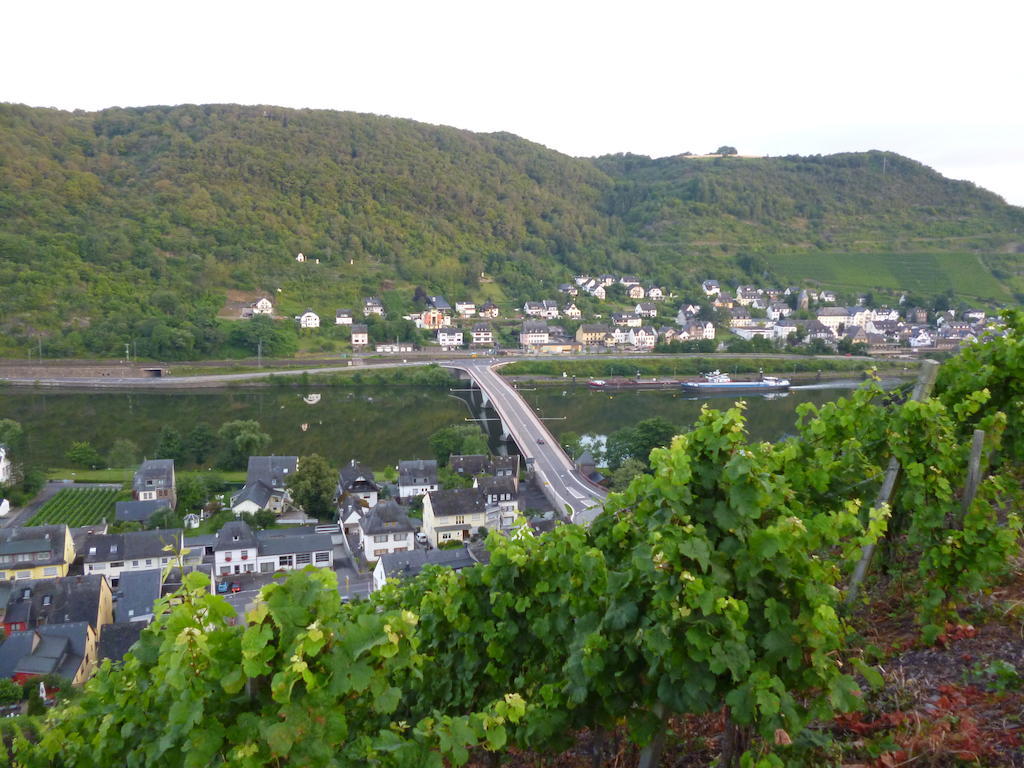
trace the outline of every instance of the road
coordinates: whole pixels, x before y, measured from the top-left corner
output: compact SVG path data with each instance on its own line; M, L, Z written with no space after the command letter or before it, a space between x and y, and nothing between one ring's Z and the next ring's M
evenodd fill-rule
M445 366L464 370L486 394L525 458L533 460L533 467L541 486L560 510L568 509L573 522L587 526L601 511L608 492L583 478L557 441L531 407L507 381L496 373L494 360L454 360Z

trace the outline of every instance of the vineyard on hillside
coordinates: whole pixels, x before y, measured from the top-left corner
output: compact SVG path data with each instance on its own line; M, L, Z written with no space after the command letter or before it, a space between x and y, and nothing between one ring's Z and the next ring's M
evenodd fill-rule
M102 488L92 489L68 488L60 491L51 499L44 504L28 522L27 526L38 526L64 523L70 527L78 527L97 524L103 521L114 522L115 502L121 499L122 493L119 489Z
M386 768L570 765L553 759L585 734L595 747L589 765L603 765L601 742L645 750L635 762L614 765L668 768L714 763L719 768L784 768L788 766L1019 766L1024 734L1012 689L1024 691L1021 627L977 660L958 643L977 634L983 604L1002 616L1024 605L1020 591L1005 593L1020 570L1024 469L1024 312L1011 312L1004 333L966 349L942 367L926 362L913 393L891 393L872 382L834 404L801 406L796 437L774 443L749 441L742 401L724 412L705 407L691 430L650 453L651 471L613 495L589 528L566 524L540 536L489 534L490 561L459 571L429 567L413 579L389 583L365 600L339 601L336 574L321 568L295 572L262 588L262 599L241 623L203 573L187 573L182 591L157 603L156 618L121 664L104 664L75 700L26 725L12 744L16 764L24 768L105 768L109 766L372 766ZM704 719L718 723L699 743L682 738L679 724ZM903 627L898 645L878 635L886 622Z

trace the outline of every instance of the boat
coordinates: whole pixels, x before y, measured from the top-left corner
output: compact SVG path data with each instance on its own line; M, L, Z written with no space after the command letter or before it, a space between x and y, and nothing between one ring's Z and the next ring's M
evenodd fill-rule
M590 388L597 389L601 389L605 387L607 383L605 380L597 379L589 381L588 385Z
M756 392L776 392L786 390L790 387L790 381L786 379L761 375L758 380L750 381L733 381L728 374L717 370L703 374L703 380L682 382L680 386L683 391L693 393Z

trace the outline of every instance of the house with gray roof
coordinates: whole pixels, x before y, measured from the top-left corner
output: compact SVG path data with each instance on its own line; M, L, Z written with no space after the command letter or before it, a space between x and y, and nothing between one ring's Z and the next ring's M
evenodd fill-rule
M154 499L142 501L120 501L115 503L115 521L120 522L138 522L144 525L158 512L165 509L171 509L170 503L165 499Z
M516 479L508 476L498 477L481 476L474 479L474 487L480 490L483 494L487 519L486 528L497 530L508 530L512 528L519 511L519 502L518 485Z
M415 460L399 461L398 471L399 479L399 495L401 501L408 501L417 497L438 489L437 469L437 460Z
M381 501L367 512L361 522L361 532L365 559L372 561L386 553L400 552L414 549L414 537L417 526L414 525L408 516L408 510L391 498Z
M340 471L336 494L339 499L345 496L354 497L363 501L371 507L377 503L380 488L375 481L373 471L352 459L349 464L343 466Z
M138 640L147 623L136 620L135 622L120 622L106 626L102 635L99 640L97 651L97 663L109 658L112 662L120 662Z
M48 624L33 630L12 633L0 647L0 676L11 679L20 684L31 678L52 674L71 680L72 684L80 684L86 680L94 667L96 658L97 636L88 622L61 624Z
M30 629L49 624L88 622L98 636L102 633L102 627L113 621L113 602L111 586L103 575L73 575L60 578L21 582L30 590L28 626L23 629ZM14 595L16 599L22 596Z
M487 520L485 498L483 492L476 488L454 489L433 491L424 495L422 531L433 545L438 547L452 541L467 541L481 528L486 527Z
M67 575L69 567L75 558L74 544L68 526L61 524L26 527L17 526L0 529L0 578L13 580L47 578Z
M157 529L149 531L139 531L116 534L98 534L87 539L87 548L82 553L84 573L105 575L113 588L118 588L121 572L145 570L165 567L184 547L183 529ZM201 560L201 553L191 552L185 557L189 560Z
M297 469L298 456L249 456L246 485L231 497L231 507L237 517L243 513L253 514L261 510L268 510L280 514L291 498L286 485Z
M373 571L372 592L382 588L388 579L401 579L412 578L419 574L425 566L432 565L450 568L457 572L480 563L467 546L456 549L415 550L385 554L379 558Z
M173 509L176 505L175 474L173 459L155 459L144 461L134 475L132 485L133 499L137 501L158 500L167 502Z
M256 573L273 573L277 571L300 569L309 566L333 568L333 539L330 533L316 533L314 529L305 527L296 530L286 529L273 529L254 533L246 523L241 521L233 521L226 524L217 534L217 542L214 548L214 572L217 577L228 577L235 574Z
M154 603L160 598L162 589L162 572L160 568L136 571L129 571L122 574L115 598L114 617L118 623L142 622L144 626L151 621L154 615Z

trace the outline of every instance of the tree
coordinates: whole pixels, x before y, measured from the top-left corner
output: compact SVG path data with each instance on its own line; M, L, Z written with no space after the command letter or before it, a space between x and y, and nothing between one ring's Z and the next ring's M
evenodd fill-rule
M611 488L617 491L621 491L626 489L636 476L644 473L647 468L644 462L634 458L628 458L617 469L612 472L610 479Z
M224 446L226 454L224 464L226 469L241 469L246 467L249 455L260 455L269 444L271 439L270 435L263 432L259 423L254 420L235 420L224 424L218 431L218 437Z
M89 441L78 441L72 443L65 455L67 459L73 466L91 469L96 469L103 466L103 459Z
M184 450L187 457L197 465L203 465L208 457L212 454L216 446L216 436L211 427L204 422L199 422L191 429L185 440Z
M159 432L158 443L155 451L154 458L161 459L170 459L178 463L182 462L184 458L184 445L179 431L170 425L164 425Z
M109 467L116 468L126 468L133 467L138 463L140 452L138 446L131 440L124 438L120 438L115 440L108 454L107 461Z
M716 150L714 154L725 155L737 155L737 150L735 147L727 145L722 145Z
M24 436L23 429L20 423L11 419L0 419L0 445L4 445L12 449L19 446Z
M177 499L177 510L182 514L194 511L202 507L209 496L209 489L203 478L194 474L183 474L177 477L176 489Z
M23 691L22 687L10 679L4 678L0 680L0 705L4 706L17 703L22 700L23 695Z
M168 507L158 511L151 516L146 523L146 527L151 530L180 528L183 524L183 515L176 511Z
M276 514L272 510L261 509L254 513L244 513L243 517L246 523L254 530L263 530L269 528L276 524L277 518Z
M583 450L581 446L581 439L579 434L571 431L562 433L559 439L560 444L569 456L574 459L578 457L582 454Z
M676 427L660 416L638 422L635 426L622 428L609 435L607 442L607 452L608 464L613 470L619 468L626 460L631 458L640 461L646 469L648 465L648 458L652 449L667 446L678 431Z
M297 469L288 484L293 499L307 514L322 520L330 520L336 515L334 497L337 481L336 473L324 458L316 454L300 458Z
M430 445L440 465L446 465L450 455L487 454L489 450L486 438L478 427L468 424L466 425L453 425L442 428L433 433L430 438Z

